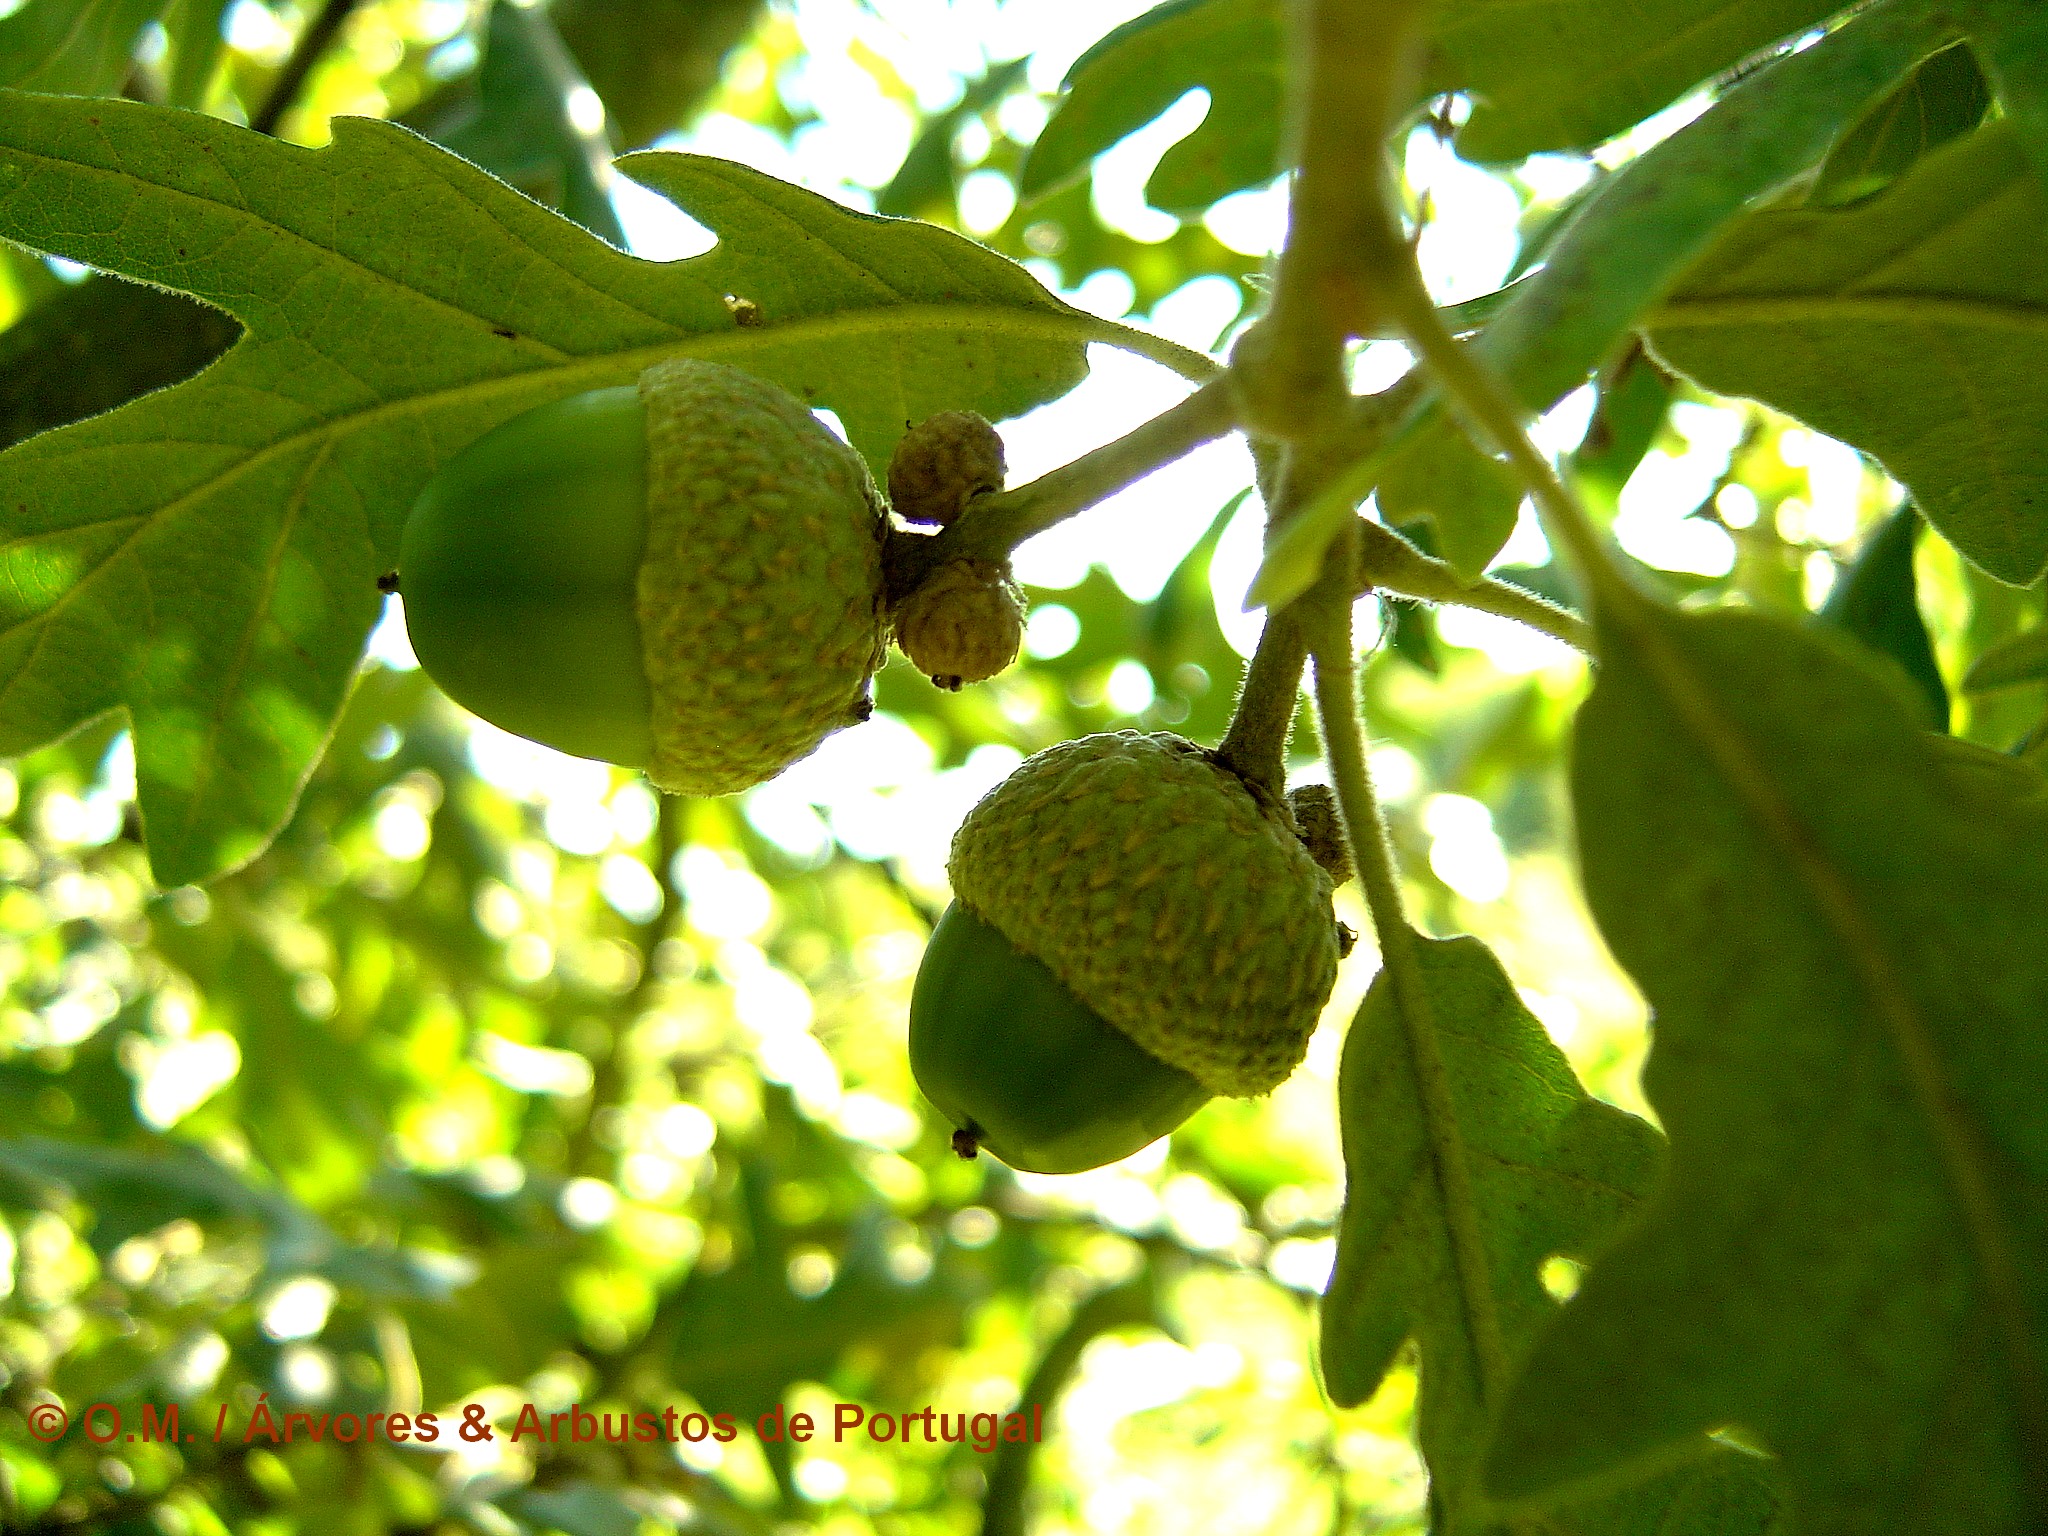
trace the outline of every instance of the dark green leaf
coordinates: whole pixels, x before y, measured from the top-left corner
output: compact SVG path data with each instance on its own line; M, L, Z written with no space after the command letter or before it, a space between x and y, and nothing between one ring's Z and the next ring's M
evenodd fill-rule
M1840 206L1880 190L1934 149L1977 128L1990 104L1990 91L1968 47L1956 43L1923 62L1905 81L1871 107L1840 139L1823 162L1808 200L1814 206Z
M1456 140L1461 155L1479 162L1510 162L1536 152L1589 146L1611 137L1769 43L1817 24L1838 8L1834 0L1664 0L1618 8L1565 0L1475 0L1434 9L1427 69L1415 99L1450 91L1468 91L1476 105ZM1278 172L1284 45L1278 0L1179 0L1155 8L1112 33L1080 59L1068 76L1069 92L1033 151L1022 185L1026 196L1039 195L1079 172L1085 163L1198 86L1211 93L1210 113L1198 130L1166 153L1147 190L1157 207L1196 212L1229 193L1267 180Z
M1277 174L1281 36L1274 0L1169 0L1111 32L1079 59L1068 73L1066 95L1032 148L1021 177L1020 194L1028 199L1046 195L1080 174L1093 157L1159 115L1192 88L1208 87L1212 98L1209 116L1199 136L1239 144L1239 151L1218 156L1230 168L1205 187L1196 187L1188 171L1178 177L1181 192L1197 207Z
M1323 1307L1321 1354L1327 1390L1342 1405L1369 1397L1411 1337L1421 1349L1420 1443L1431 1474L1432 1505L1446 1534L1499 1530L1475 1482L1490 1413L1506 1391L1513 1366L1558 1307L1541 1280L1546 1259L1590 1260L1652 1183L1659 1160L1659 1138L1645 1123L1587 1096L1490 951L1476 938L1416 939L1424 996L1410 1017L1383 968L1347 1037L1338 1085L1348 1181L1336 1267ZM1571 1511L1572 1529L1588 1533L1759 1532L1768 1529L1778 1504L1748 1463L1701 1440L1683 1466ZM1698 1504L1732 1502L1737 1517L1707 1525L1673 1516Z
M172 65L166 100L168 105L195 110L202 109L226 47L223 26L230 0L173 0L164 18L172 39Z
M2037 625L1985 651L1971 666L1961 685L1966 692L1984 692L2048 679L2048 625Z
M1929 156L1880 196L1840 210L1765 209L1729 229L1651 319L1651 341L1671 364L1723 394L1753 395L1867 451L1908 487L1930 522L1969 558L2000 580L2027 585L2048 565L2048 344L2041 329L2048 312L2048 197L2008 127L1994 124Z
M1833 625L1900 666L1918 690L1929 712L1927 723L1937 730L1947 730L1951 703L1919 608L1913 556L1920 520L1911 503L1906 502L1872 532L1854 563L1839 579L1818 616L1822 623Z
M1160 1323L1160 1299L1156 1276L1149 1267L1137 1277L1098 1290L1075 1308L1072 1317L1045 1349L1018 1398L1020 1405L1037 1405L1049 1412L1075 1371L1084 1350L1094 1340L1117 1329ZM983 1499L980 1536L1024 1536L1029 1528L1026 1501L1037 1444L1025 1440L1002 1443L989 1469L987 1491Z
M0 19L0 87L93 96L116 92L132 68L131 54L142 27L161 13L168 0L31 0L20 9Z
M1396 526L1427 518L1435 528L1435 549L1467 581L1477 580L1514 531L1523 491L1519 476L1510 466L1478 450L1464 434L1446 431L1423 434L1413 449L1394 458L1376 492L1383 520Z
M1834 0L1653 0L1621 7L1557 0L1536 4L1506 0L1442 6L1433 32L1443 59L1427 81L1432 91L1467 90L1476 98L1471 117L1456 136L1459 153L1476 162L1508 162L1538 152L1587 147L1611 137L1775 41L1817 25L1839 9Z
M1892 0L1862 13L1819 42L1747 77L1705 114L1607 178L1555 238L1542 269L1514 288L1514 297L1474 343L1532 413L1547 410L1617 350L1632 326L1745 204L1799 174L1825 151L1847 117L1912 66L1940 33L1926 15ZM1329 539L1396 456L1420 445L1390 444L1339 477L1295 519L1269 550L1251 591L1262 604L1283 603L1313 582ZM1458 430L1442 416L1403 428L1419 439Z
M715 90L724 61L752 32L766 8L764 0L556 0L548 10L581 70L603 101L622 147L639 148L686 122Z
M2042 181L2048 187L2048 13L2034 0L1965 0L1960 8L1969 30L1971 47L1995 86L1999 101Z
M1671 1168L1655 1199L1541 1340L1504 1411L1487 1483L1498 1496L1540 1496L1732 1422L1781 1454L1806 1533L1893 1531L1905 1510L1916 1533L2031 1532L2048 1520L2043 1354L2048 1338L2048 1146L2040 1138L2039 1084L2048 1078L2048 969L2048 782L2014 759L1920 731L1907 689L1824 632L1733 609L1681 615L1636 602L1602 616L1598 682L1577 723L1573 789L1587 891L1604 936L1653 1006L1657 1028L1643 1086L1672 1138Z
M137 396L187 379L231 346L241 329L226 313L164 290L105 278L95 278L57 292L0 335L0 449L40 432L114 409Z
M1704 114L1606 179L1557 237L1540 272L1517 288L1517 298L1483 334L1479 346L1531 411L1546 410L1610 355L1643 312L1677 281L1722 226L1751 201L1799 174L1823 153L1848 117L1912 66L1935 34L1928 20L1911 6L1888 2L1862 13L1814 45L1748 76Z
M563 1531L568 1536L637 1536L642 1528L642 1514L623 1498L621 1489L594 1481L578 1481L557 1487L519 1489L502 1500L505 1510L539 1529Z
M583 83L544 8L498 0L491 6L474 115L459 126L433 135L448 149L489 170L613 244L623 248L624 238L605 188L611 155L603 129L578 128L568 112L571 92Z
M651 361L679 351L730 360L838 412L855 444L880 465L908 420L963 406L1000 419L1057 396L1082 376L1087 341L1114 341L1199 374L1207 360L1068 308L1007 260L939 229L864 216L740 166L698 157L646 154L625 163L632 175L684 205L722 238L704 257L659 266L630 259L422 140L384 124L342 118L330 149L306 151L206 118L123 103L9 95L0 116L0 234L230 307L248 330L225 359L186 385L15 447L0 462L0 517L9 595L0 636L0 750L18 751L122 704L134 720L142 813L158 878L167 884L208 877L255 854L282 820L325 739L380 603L374 578L391 563L406 510L433 467L484 430L533 405L633 378ZM737 326L726 296L746 297L764 324Z
M890 182L877 196L876 211L890 216L923 216L939 210L950 216L955 194L953 144L962 127L997 105L1022 80L1029 65L1028 57L997 65L967 87L959 101L926 123Z

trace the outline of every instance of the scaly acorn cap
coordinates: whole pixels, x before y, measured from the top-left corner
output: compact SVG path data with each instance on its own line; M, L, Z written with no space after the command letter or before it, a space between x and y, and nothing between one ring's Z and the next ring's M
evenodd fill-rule
M652 694L650 780L677 794L718 795L746 789L809 754L830 731L866 718L869 681L885 653L881 552L887 518L863 459L781 388L723 364L680 358L650 366L638 384L646 409L647 541L635 588L645 667Z
M893 630L898 649L938 685L953 689L998 675L1018 657L1024 630L1023 598L1004 563L962 557L942 564L899 604L893 616Z
M1187 1072L1213 1093L1250 1098L1278 1086L1300 1062L1334 982L1338 958L1330 879L1312 860L1278 804L1265 804L1200 746L1172 734L1125 731L1079 738L1033 755L971 811L953 840L949 867L956 900L1021 951L1042 961L1076 997L1154 1056Z

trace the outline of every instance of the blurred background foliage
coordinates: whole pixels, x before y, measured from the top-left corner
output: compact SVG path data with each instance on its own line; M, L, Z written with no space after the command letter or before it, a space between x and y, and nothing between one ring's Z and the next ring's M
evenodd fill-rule
M738 1531L1419 1530L1426 1496L1409 1440L1412 1373L1341 1414L1318 1391L1309 1346L1342 1190L1332 1098L1338 1042L1374 968L1369 942L1350 960L1304 1070L1265 1102L1215 1102L1167 1142L1097 1174L1042 1179L952 1157L904 1062L905 1005L959 817L1026 753L1078 733L1132 726L1217 738L1258 621L1238 611L1260 540L1247 456L1217 445L1021 551L1032 608L1026 661L989 685L948 696L895 660L873 721L741 799L660 801L632 774L551 754L463 716L415 670L394 605L294 822L256 863L207 890L152 888L133 804L132 752L116 719L0 770L0 1518L10 1532ZM319 144L336 113L396 116L645 256L683 255L703 233L608 168L614 151L650 144L738 157L862 207L956 226L1020 260L1075 302L1219 352L1250 309L1285 215L1270 180L1170 213L1145 201L1154 167L1194 130L1226 144L1263 95L1195 92L1056 181L1024 169L1073 59L1143 5L1010 0L560 0L550 9L454 0L369 0L312 11L281 0L171 0L68 85L194 107ZM1748 603L1846 625L1898 659L1953 730L2003 750L2031 743L2044 703L2041 666L2010 646L2040 620L2041 594L1992 584L1916 529L1895 485L1854 451L1749 404L1708 398L1633 352L1550 414L1540 432L1649 576L1689 604ZM1576 656L1498 619L1363 603L1375 767L1422 918L1486 938L1593 1090L1638 1111L1643 1006L1601 950L1573 888L1562 735L1587 678ZM1038 1452L762 1441L643 1446L243 1444L239 1431L259 1397L327 1410L701 1406L748 1424L776 1406L997 1411L1041 1401L1052 1432ZM232 341L233 324L189 302L7 251L0 276L0 444L184 377ZM1525 268L1574 194L1656 137L1655 122L1600 150L1482 171L1446 147L1457 101L1414 129L1404 165L1429 277L1445 303L1478 299ZM1004 428L1017 479L1040 472L1170 404L1183 386L1109 355L1074 397ZM23 1415L47 1393L71 1406L176 1402L224 1443L39 1446ZM1525 508L1495 573L1563 595ZM1362 388L1390 386L1407 355L1373 342L1355 360ZM1975 694L1957 688L1971 660L1999 646L2022 661ZM1304 777L1318 771L1306 721L1294 743Z

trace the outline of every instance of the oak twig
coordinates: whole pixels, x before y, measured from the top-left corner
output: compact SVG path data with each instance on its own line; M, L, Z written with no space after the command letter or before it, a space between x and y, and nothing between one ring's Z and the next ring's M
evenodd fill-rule
M311 72L334 41L360 0L327 0L322 8L301 33L264 100L249 120L249 126L260 133L273 134L296 100Z
M1307 655L1307 635L1297 613L1287 610L1269 617L1247 668L1241 692L1227 732L1215 750L1216 759L1249 785L1279 799L1285 792L1287 742L1300 697L1302 674Z
M1422 553L1392 530L1363 518L1357 518L1360 551L1356 567L1358 594L1376 590L1433 603L1462 606L1520 622L1586 653L1592 650L1592 628L1577 614L1510 583L1487 577L1467 583L1448 562Z

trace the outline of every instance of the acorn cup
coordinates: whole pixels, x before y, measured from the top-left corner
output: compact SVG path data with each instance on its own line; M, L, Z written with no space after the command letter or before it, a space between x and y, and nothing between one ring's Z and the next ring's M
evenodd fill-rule
M1212 1096L1256 1097L1273 1089L1299 1065L1335 978L1339 947L1329 879L1296 835L1284 806L1254 792L1203 748L1172 734L1117 732L1069 741L1033 756L975 807L954 837L949 867L956 899L936 927L913 989L909 1040L912 1071L924 1093L955 1127L954 1147L966 1157L983 1147L1016 1169L1044 1173L1079 1172L1124 1158L1177 1126Z
M443 466L420 495L404 532L400 569L408 632L424 670L457 702L500 727L573 754L642 768L658 787L677 794L734 794L808 755L830 731L868 718L870 682L886 647L881 555L886 513L863 460L785 390L726 365L684 358L650 366L635 386L596 390L528 411L479 438Z

